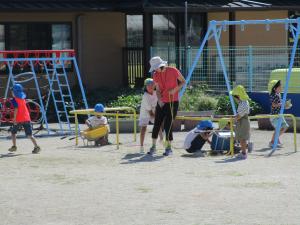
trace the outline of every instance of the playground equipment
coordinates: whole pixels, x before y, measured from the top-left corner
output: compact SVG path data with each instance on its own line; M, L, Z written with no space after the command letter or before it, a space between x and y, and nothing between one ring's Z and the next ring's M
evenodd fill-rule
M0 75L6 84L5 88L4 99L8 99L10 87L15 83L20 83L24 86L25 90L33 90L36 101L32 100L31 101L39 110L41 114L40 122L44 125L48 135L53 134L50 130L47 117L47 113L49 109L50 101L52 100L55 112L59 126L59 130L58 134L69 134L74 132L74 130L71 126L72 118L69 114L69 111L75 110L75 105L70 85L71 80L77 82L80 89L81 98L85 108L89 108L87 102L76 59L74 50L30 50L26 51L0 51L1 56L0 61L1 69L9 73L7 79L3 79L4 75ZM11 108L7 112L7 108L3 108L2 115L11 113ZM43 86L41 79L45 80L46 85ZM10 122L11 116L10 117L7 122ZM33 82L29 88L30 82Z
M133 117L134 121L134 142L136 141L137 125L137 116L136 111L134 108L130 107L118 107L114 108L105 108L104 113L97 112L93 109L76 110L70 111L70 114L74 114L75 118L75 137L76 145L78 145L79 128L78 119L78 115L98 115L111 116L116 118L116 139L117 149L119 149L120 142L119 141L119 117ZM127 113L118 113L124 111L129 112Z
M81 136L83 139L84 141L85 139L89 142L90 141L95 141L107 135L109 131L107 127L108 126L103 126L98 128L92 129L90 129L90 128L83 131L82 130Z
M220 39L222 31L226 31L228 26L234 26L238 25L241 26L241 30L244 31L246 25L252 25L254 24L265 25L267 32L270 28L270 24L282 24L285 28L285 30L290 31L293 37L294 41L289 63L289 67L287 72L285 85L281 108L279 116L279 122L276 128L276 133L274 142L273 147L269 155L270 156L276 151L279 137L280 128L282 123L282 119L284 111L284 107L286 102L287 93L288 89L296 52L300 31L300 18L295 19L280 19L268 20L270 19L262 20L251 20L229 21L226 20L222 21L210 21L209 26L195 58L186 78L186 83L179 95L182 96L192 76L194 70L200 58L204 48L206 44L209 39L214 38L216 45L219 58L223 72L228 93L230 93L231 85L228 76L226 67L222 53L222 47L221 49ZM234 114L236 114L236 110L234 102L232 95L229 94L231 104Z

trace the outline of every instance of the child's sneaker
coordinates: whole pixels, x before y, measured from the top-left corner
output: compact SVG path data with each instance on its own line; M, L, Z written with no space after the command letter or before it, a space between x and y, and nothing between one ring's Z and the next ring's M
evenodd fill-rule
M17 147L15 146L13 146L7 150L10 152L13 152L17 151Z
M152 155L156 153L156 146L152 146L147 154L152 156Z
M171 147L168 147L164 150L166 151L162 154L165 156L168 156L172 154L173 153Z
M247 154L241 153L239 153L236 158L240 160L244 160L247 159Z
M32 151L32 154L38 154L41 150L39 146L33 148L35 149Z

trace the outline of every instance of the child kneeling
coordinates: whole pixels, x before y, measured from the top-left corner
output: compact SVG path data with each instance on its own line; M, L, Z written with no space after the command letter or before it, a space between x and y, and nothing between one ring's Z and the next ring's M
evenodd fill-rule
M88 118L85 123L88 127L89 128L81 133L83 137L85 137L85 133L89 131L94 130L98 128L106 126L108 132L103 136L99 137L99 138L94 140L95 142L95 146L101 145L101 146L109 144L108 139L109 128L108 121L106 117L102 115L96 115ZM101 104L96 104L94 108L94 111L99 113L103 113L104 111L104 106Z
M192 130L188 133L185 139L184 144L184 150L185 148L188 153L202 153L201 149L207 141L210 145L211 141L209 139L210 136L212 135L213 125L212 121L208 120L204 120L204 121L199 122L199 124Z

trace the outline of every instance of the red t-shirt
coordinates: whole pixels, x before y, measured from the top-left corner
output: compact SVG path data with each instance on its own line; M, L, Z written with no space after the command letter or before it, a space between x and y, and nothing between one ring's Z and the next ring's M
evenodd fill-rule
M173 89L178 86L178 78L180 74L181 74L179 70L173 67L166 67L164 72L154 72L153 77L154 82L158 84L161 94L161 101L165 103L170 102L178 101L178 92L177 92L173 95L169 95L169 91Z
M30 116L28 109L26 105L26 100L24 99L14 97L12 101L13 104L15 108L18 108L18 111L16 117L16 122L18 123L29 122L31 121Z

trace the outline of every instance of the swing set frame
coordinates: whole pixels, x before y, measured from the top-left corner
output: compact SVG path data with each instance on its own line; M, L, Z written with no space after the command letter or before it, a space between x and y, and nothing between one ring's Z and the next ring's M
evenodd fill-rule
M229 80L227 71L222 52L222 48L220 43L220 39L222 31L226 31L228 26L240 26L243 32L246 25L265 25L267 32L272 24L280 24L284 25L286 31L291 32L294 41L292 50L289 61L289 66L288 71L286 77L286 81L283 94L282 103L275 132L275 138L273 146L271 151L268 156L270 156L276 151L280 132L280 130L284 115L285 106L289 84L290 79L293 66L299 37L300 33L300 18L296 19L277 19L255 20L248 20L230 21L226 20L222 21L217 21L213 20L209 22L209 26L202 42L193 61L192 65L188 72L186 79L186 83L182 89L180 93L180 97L182 97L191 78L194 70L199 61L203 51L206 44L210 39L214 38L215 42L225 81L233 112L235 116L237 114L236 109L234 102L233 97L230 93L231 89L231 85Z

